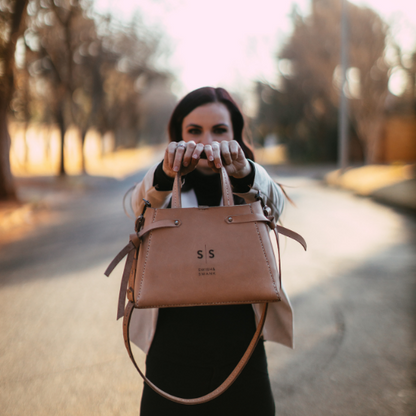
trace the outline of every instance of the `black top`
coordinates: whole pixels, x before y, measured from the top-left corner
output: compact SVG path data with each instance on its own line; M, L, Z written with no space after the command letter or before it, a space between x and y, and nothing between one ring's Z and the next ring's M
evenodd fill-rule
M159 309L158 321L155 335L147 358L161 358L174 362L203 366L220 365L230 363L236 363L243 355L255 331L255 321L253 307L249 304L244 305L231 305L164 308ZM185 177L184 190L194 189L199 205L214 206L219 205L221 198L221 187L219 174L205 175L195 170ZM153 185L160 190L172 190L173 180L164 174L161 163L155 171ZM231 178L234 191L247 192L250 188L254 180L254 167L252 171L246 178L238 179ZM254 361L264 353L257 347L250 361Z

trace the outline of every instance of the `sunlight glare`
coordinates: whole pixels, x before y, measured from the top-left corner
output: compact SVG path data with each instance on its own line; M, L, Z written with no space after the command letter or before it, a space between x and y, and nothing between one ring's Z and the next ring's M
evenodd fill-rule
M292 30L291 15L295 6L301 15L306 16L310 11L310 0L302 0L283 2L267 0L258 0L254 3L231 0L212 0L208 2L189 0L166 0L160 1L148 0L121 2L113 0L96 0L95 7L98 12L110 12L122 20L129 21L136 9L146 25L166 34L165 40L171 52L170 56L161 58L158 64L162 70L166 68L179 78L173 86L174 93L180 96L196 88L207 85L216 86L223 86L241 94L252 88L252 82L258 80L274 85L279 84L276 55L284 44ZM393 36L403 48L403 52L416 45L416 2L381 0L352 0L356 5L372 7L391 27Z
M397 96L401 96L405 91L408 85L408 76L407 72L403 69L401 68L395 67L392 72L389 79L388 86L389 91L393 94Z

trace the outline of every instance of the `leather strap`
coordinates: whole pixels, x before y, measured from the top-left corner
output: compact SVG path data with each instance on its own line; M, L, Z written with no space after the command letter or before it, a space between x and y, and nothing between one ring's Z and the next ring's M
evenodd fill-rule
M120 285L119 297L117 315L117 320L121 318L124 314L126 294L127 294L127 285L132 268L134 260L134 256L135 250L132 249L128 254L123 273Z
M233 206L234 202L231 184L228 174L225 168L221 166L220 171L221 183L222 187L223 197L223 202L224 206Z
M276 224L276 228L279 233L288 237L295 240L296 241L301 244L305 251L307 250L307 246L306 242L302 236L295 232L286 228Z
M229 224L247 223L250 222L264 222L271 223L271 220L264 216L265 215L257 214L245 214L243 215L236 215L225 217L225 222Z
M128 353L133 364L145 382L157 393L165 398L180 404L190 405L201 404L209 401L219 396L230 387L242 371L250 358L262 333L263 328L267 313L268 305L266 302L264 305L263 312L254 335L246 351L235 368L223 383L216 389L210 393L199 398L187 399L181 398L167 393L159 388L150 381L140 369L136 362L133 354L131 348L129 333L129 327L134 306L134 302L128 302L125 309L123 324L123 332L125 344Z
M135 234L131 234L133 235L130 235L130 240L128 244L119 252L109 265L104 273L108 278L114 269L123 258L132 250L140 245L140 241Z
M134 286L136 270L139 250L135 250L134 252L134 256L132 266L130 270L130 274L129 278L128 283L127 297L129 301L133 302L135 301L134 294ZM125 298L123 301L123 308L125 303L125 302ZM123 309L123 313L124 315L124 311Z
M278 233L275 228L273 230L275 235L277 247L278 256L277 254L278 260L278 266L279 280L279 284L280 290L282 287L282 280L281 275L282 277L281 264L281 260L280 245Z
M223 202L224 206L233 206L234 204L232 189L230 180L225 168L221 166L220 173L222 190L223 198ZM181 208L181 175L180 170L176 175L174 181L172 193L172 201L171 208Z
M104 273L108 277L121 260L127 255L127 258L122 277L120 287L118 306L117 313L117 320L121 318L124 314L126 294L127 294L127 284L131 275L133 270L135 270L135 264L137 260L137 252L141 241L136 234L131 234L129 243L119 252L110 264Z
M296 241L302 245L306 252L307 246L306 242L302 236L295 232L282 226L276 224L270 219L260 214L247 214L243 215L230 216L225 218L225 222L229 224L233 224L253 222L267 222L272 229L277 230L281 234L286 236Z
M177 227L181 225L181 221L179 220L162 220L150 224L150 225L144 228L138 233L138 237L140 238L147 233L155 229L162 228L168 228Z
M171 207L174 208L181 208L181 190L182 184L181 179L181 175L180 170L176 175L174 181L172 193L172 200Z

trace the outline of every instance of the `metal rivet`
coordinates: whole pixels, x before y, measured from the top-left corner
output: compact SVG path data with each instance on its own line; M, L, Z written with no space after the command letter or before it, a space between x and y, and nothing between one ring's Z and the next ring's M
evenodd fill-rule
M175 220L174 223L175 225L179 225L179 220Z
M229 218L228 216L228 222L232 222L233 220L234 219L230 216Z

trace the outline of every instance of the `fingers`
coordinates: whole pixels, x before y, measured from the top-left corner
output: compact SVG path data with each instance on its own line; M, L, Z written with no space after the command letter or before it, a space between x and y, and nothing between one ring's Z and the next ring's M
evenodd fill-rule
M226 167L227 171L231 176L238 175L242 172L245 173L247 169L248 163L242 150L238 142L234 140L230 141L225 140L220 142L215 141L205 146L201 143L195 143L194 141L184 142L171 142L166 149L163 168L167 175L173 177L180 171L183 176L195 169L199 162L203 151L205 152L207 158L208 166L216 172L223 166Z
M204 150L204 145L200 143L196 144L195 148L192 154L192 161L198 163L198 162L200 159L201 155Z
M173 178L180 169L182 174L188 173L195 168L199 161L204 148L203 144L197 144L193 141L187 142L182 141L180 142L170 142L165 152L164 165L165 173Z
M210 166L218 169L225 165L231 165L243 157L244 159L244 155L238 142L234 140L230 141L223 141L219 143L215 141L210 145L206 145L204 149L207 156L208 162L213 162Z
M184 167L188 167L191 162L191 158L196 146L195 142L191 141L185 144L186 148L186 150L185 150L182 163ZM178 145L178 147L180 143L182 143L181 141Z
M183 158L187 147L186 148L186 144L184 141L180 141L182 142L177 143L174 156L173 158L172 169L174 172L178 172L180 170L182 163Z
M226 165L230 165L234 163L234 162L238 160L241 154L240 152L241 148L237 141L232 140L234 141L226 142L222 142L221 145L221 151L224 162Z
M204 150L210 167L215 167L219 169L222 165L221 156L220 143L219 143L215 141L209 145L205 145Z
M174 162L177 145L177 143L175 142L170 142L167 147L165 151L164 163L169 170L173 170L173 162Z

